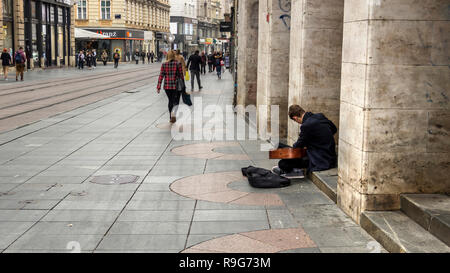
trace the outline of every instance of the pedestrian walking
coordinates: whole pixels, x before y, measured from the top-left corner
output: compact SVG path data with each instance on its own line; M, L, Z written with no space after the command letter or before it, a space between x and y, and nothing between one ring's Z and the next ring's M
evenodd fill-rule
M195 81L195 77L197 78L197 82L199 87L199 92L203 87L201 86L200 73L200 68L202 64L202 59L199 55L199 51L197 49L194 54L189 57L187 65L191 73L191 92L195 91L194 90Z
M215 58L215 65L217 73L218 79L221 79L221 68L224 64L223 63L223 59L222 54L221 52L217 52L214 58Z
M202 52L201 57L201 67L200 74L206 74L206 70L207 56L206 57L205 52Z
M106 66L108 58L108 54L105 49L102 53L101 57L103 62L104 66Z
M18 81L18 77L20 74L21 81L23 81L25 64L26 62L26 55L24 51L23 52L23 47L19 47L19 49L14 55L14 60L16 67L16 81Z
M147 52L146 55L148 63L149 65L150 63L150 52Z
M78 55L78 68L83 70L84 68L85 56L83 52L83 50L81 50Z
M7 48L4 48L2 53L0 57L2 61L2 67L4 76L4 80L6 81L8 80L7 75L8 77L8 71L9 67L11 64L11 56L8 52Z
M118 66L118 65L120 58L119 50L116 50L116 51L113 56L114 62L114 68L116 68L117 70Z
M145 64L146 53L144 51L142 52L141 53L142 63Z
M209 73L213 72L214 57L213 53L210 53L208 56L208 61Z
M154 63L154 59L155 55L153 51L152 50L150 54L151 62L152 63Z
M136 49L134 56L136 63L137 65L139 62L140 54L138 50Z
M159 95L160 91L162 82L164 79L164 89L169 100L168 107L169 112L170 116L170 122L175 124L176 120L176 111L178 107L181 95L181 92L177 90L177 79L180 78L184 81L184 76L183 71L182 64L177 61L175 52L172 50L170 50L167 55L167 61L162 64L157 86L157 92Z
M178 51L177 49L175 59L179 62L181 63L183 72L183 75L185 75L187 69L185 61L185 59L179 49Z
M86 64L87 62L88 69L93 69L91 68L92 66L92 55L91 51L87 51L86 56Z
M94 69L96 68L97 60L97 56L96 49L93 49L92 52L92 62Z

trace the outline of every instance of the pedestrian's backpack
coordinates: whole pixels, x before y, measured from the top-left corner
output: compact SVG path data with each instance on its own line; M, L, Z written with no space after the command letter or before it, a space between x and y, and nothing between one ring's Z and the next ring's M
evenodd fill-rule
M278 188L285 187L290 185L290 180L286 178L273 173L269 170L250 166L249 167L241 169L243 175L246 176L251 186L257 188Z
M118 53L115 53L114 56L115 59L119 58L118 57Z
M17 64L21 64L23 62L22 57L22 55L18 52L16 52L15 57L15 63Z

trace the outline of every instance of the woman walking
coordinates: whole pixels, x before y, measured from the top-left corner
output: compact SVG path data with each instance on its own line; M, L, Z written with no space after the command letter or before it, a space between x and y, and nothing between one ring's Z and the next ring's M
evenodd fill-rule
M162 64L161 69L160 75L158 80L157 91L158 95L160 93L161 85L164 78L164 89L169 100L168 108L170 115L170 122L175 124L176 120L176 111L180 100L181 92L177 91L177 79L180 78L184 81L184 76L183 71L182 64L178 62L175 58L175 52L172 50L167 53L167 61Z
M107 54L106 50L104 50L101 56L104 66L106 66L108 57L108 52Z
M0 58L1 58L2 62L3 73L4 75L4 80L7 81L8 71L9 67L11 63L11 56L6 48L4 48Z

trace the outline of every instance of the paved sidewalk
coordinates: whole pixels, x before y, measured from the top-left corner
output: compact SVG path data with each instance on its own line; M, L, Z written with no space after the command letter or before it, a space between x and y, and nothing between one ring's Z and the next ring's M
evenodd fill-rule
M371 237L348 217L308 179L295 180L290 187L279 189L252 189L239 170L250 165L271 168L277 162L268 159L267 152L260 152L260 141L173 140L168 122L167 99L164 93L156 94L156 80L153 84L82 107L0 135L0 251L5 252L281 252L361 252L384 251ZM213 104L224 106L232 103L233 93L231 74L227 71L219 81L212 73L202 78L203 91L193 93L193 98L202 97L204 109ZM138 176L136 183L92 183L93 178L103 175L129 175Z

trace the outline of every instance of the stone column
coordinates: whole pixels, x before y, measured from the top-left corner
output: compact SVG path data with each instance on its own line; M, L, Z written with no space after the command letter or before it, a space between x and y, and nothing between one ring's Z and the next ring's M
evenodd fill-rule
M290 50L289 105L297 104L303 107L306 111L319 112L323 113L338 126L339 118L342 54L342 37L344 0L292 0L292 7ZM299 132L299 125L292 121L288 121L288 143L292 144L297 140Z
M359 224L360 213L366 210L394 210L400 208L399 193L450 193L449 169L450 165L450 127L449 94L450 78L449 43L450 23L448 14L449 0L420 1L398 0L374 0L370 1L346 0L345 5L340 117L338 205Z
M287 119L289 79L289 62L290 28L291 0L268 0L266 1L259 1L259 19L258 42L258 75L257 84L258 88L257 95L257 105L259 109L264 109L260 106L267 106L267 112L258 111L258 127L261 134L261 129L266 126L270 134L274 134L270 128L271 120L271 116L270 105L279 105L279 138L284 141L287 136Z
M258 60L258 11L259 5L258 0L244 0L239 2L238 23L238 67L237 74L238 72L237 81L237 104L245 106L250 105L256 105L257 82Z

